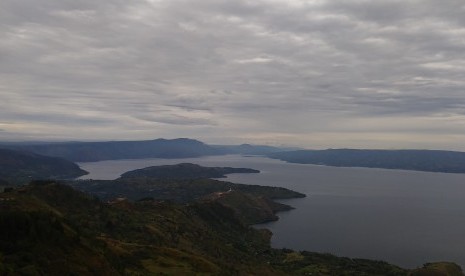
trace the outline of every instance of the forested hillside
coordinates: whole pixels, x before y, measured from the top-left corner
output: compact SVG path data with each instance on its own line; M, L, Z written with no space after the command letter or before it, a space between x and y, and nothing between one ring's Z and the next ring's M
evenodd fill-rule
M214 201L201 201L185 205L149 200L134 202L123 200L104 203L93 197L56 182L39 182L0 194L0 275L148 275L159 274L178 275L182 274L231 275L406 275L411 272L381 261L341 258L326 254L273 249L269 245L270 231L250 228L234 214L233 210ZM442 264L442 269L461 271L452 264Z

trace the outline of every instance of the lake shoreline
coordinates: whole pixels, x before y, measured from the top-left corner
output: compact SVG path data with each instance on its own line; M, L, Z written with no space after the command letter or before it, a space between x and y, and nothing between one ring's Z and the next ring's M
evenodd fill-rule
M416 267L427 262L443 260L454 261L463 267L465 263L465 254L461 251L465 246L465 242L460 238L465 229L465 223L457 219L465 213L465 204L463 198L465 191L465 175L459 174L387 169L338 167L289 163L264 157L245 157L236 155L181 159L161 159L104 161L78 164L91 173L87 177L96 179L103 177L116 179L123 172L153 165L162 165L188 162L208 166L245 167L260 170L261 174L232 174L218 180L236 183L283 187L306 194L307 198L290 200L288 204L296 208L290 212L278 212L279 220L265 224L273 233L272 246L319 252L328 252L341 256L381 259L403 267Z

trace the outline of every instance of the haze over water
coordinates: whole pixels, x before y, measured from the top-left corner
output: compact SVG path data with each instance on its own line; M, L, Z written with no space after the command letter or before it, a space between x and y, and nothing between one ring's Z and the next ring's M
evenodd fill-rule
M404 267L416 267L426 262L439 261L453 261L465 268L465 240L462 235L465 231L465 175L378 169L354 168L341 168L287 163L263 157L244 157L235 155L197 158L175 159L113 160L78 164L91 173L82 179L114 179L124 172L149 166L189 162L207 166L227 166L260 169L261 174L231 174L226 179L231 182L284 187L307 194L307 198L284 201L297 209L287 212L279 213L280 221L259 225L273 231L272 246L278 247L330 253L342 256L385 260Z

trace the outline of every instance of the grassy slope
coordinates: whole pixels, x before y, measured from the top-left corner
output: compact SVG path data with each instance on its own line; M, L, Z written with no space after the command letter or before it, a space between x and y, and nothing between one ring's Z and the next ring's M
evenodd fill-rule
M426 264L424 268L410 271L379 261L343 258L325 254L273 249L269 246L270 232L265 230L260 231L246 226L242 221L238 220L231 209L214 201L198 202L187 205L179 205L148 200L134 203L125 200L121 200L106 204L86 194L74 190L70 187L55 183L43 182L0 194L0 275L7 275L205 275L416 275L463 275L459 266L447 263Z
M145 274L156 272L163 272L175 274L192 272L215 273L221 271L273 271L270 267L259 261L258 253L267 249L269 234L265 232L259 232L247 227L235 218L231 210L215 203L198 203L186 207L150 201L135 203L123 201L107 205L93 198L58 184L44 184L31 186L1 195L1 215L0 220L2 263L2 274L10 271L13 275L21 271L25 271L49 274L57 272L76 271L76 274L112 275L134 272Z
M135 203L123 200L107 204L64 185L53 183L42 183L0 194L0 274L13 275L38 275L42 274L79 275L150 275L161 273L172 275L192 274L215 275L307 275L380 275L408 275L408 271L384 262L343 258L325 254L272 249L269 245L270 232L265 230L259 231L247 226L234 215L234 211L214 201L198 202L184 206L147 200ZM433 269L448 270L438 265Z

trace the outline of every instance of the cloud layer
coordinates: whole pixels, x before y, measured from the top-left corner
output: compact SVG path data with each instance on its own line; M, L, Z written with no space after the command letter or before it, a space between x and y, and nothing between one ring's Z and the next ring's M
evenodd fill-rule
M4 0L0 5L0 124L2 140L112 140L191 137L214 143L250 143L295 145L313 148L339 147L380 148L436 148L464 150L465 127L465 3L461 0L415 0L288 1L280 0L238 1L220 0L75 1L45 0L39 5L33 0Z

